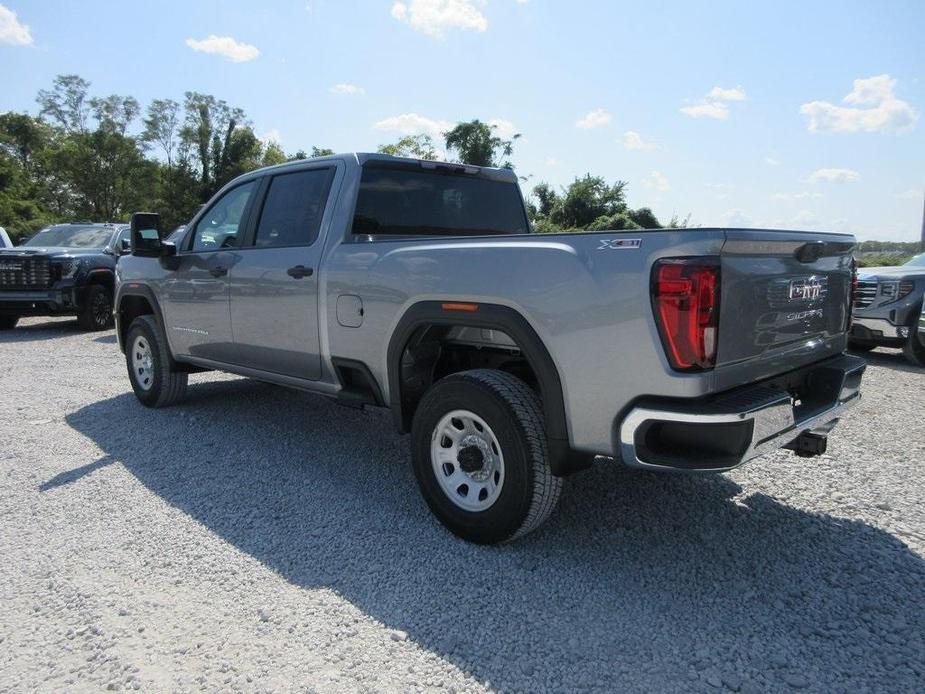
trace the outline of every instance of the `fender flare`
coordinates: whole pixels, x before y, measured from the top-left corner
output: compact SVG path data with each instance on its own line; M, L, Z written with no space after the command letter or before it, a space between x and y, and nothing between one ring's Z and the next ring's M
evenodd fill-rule
M404 405L401 390L401 356L416 330L426 325L446 326L461 325L499 330L510 336L516 343L537 376L544 411L549 457L553 473L560 476L587 467L594 457L574 452L570 447L562 386L558 371L547 348L528 321L515 309L501 305L478 303L478 311L462 313L443 310L441 301L422 301L409 307L397 324L388 344L387 358L389 393L389 405L396 428L403 434L411 429L411 414Z
M153 309L153 314L166 340L167 334L166 327L161 308L154 292L148 285L135 282L127 282L118 287L113 301L117 338L120 348L124 353L125 349L123 342L123 330L129 326L121 326L121 315L123 299L128 296L143 297Z

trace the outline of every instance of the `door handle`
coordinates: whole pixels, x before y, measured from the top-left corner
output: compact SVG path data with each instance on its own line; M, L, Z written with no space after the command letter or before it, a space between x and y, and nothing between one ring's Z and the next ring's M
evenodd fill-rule
M287 274L292 277L296 279L300 279L304 277L311 276L313 275L313 269L306 267L302 265L297 265L292 267L287 270Z
M224 267L220 266L216 266L209 269L209 273L214 277L218 278L227 275L228 269Z

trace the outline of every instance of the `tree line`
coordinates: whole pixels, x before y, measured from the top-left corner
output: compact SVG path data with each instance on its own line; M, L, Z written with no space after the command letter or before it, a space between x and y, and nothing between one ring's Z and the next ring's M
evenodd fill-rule
M17 240L51 223L70 221L124 221L136 210L155 210L162 214L166 229L184 223L223 185L239 175L255 168L334 153L330 148L313 147L287 154L276 142L260 140L243 110L211 95L186 91L182 100L154 99L144 108L135 97L116 95L102 97L91 94L89 82L77 75L61 75L37 94L38 115L10 112L0 114L0 224ZM649 208L630 209L625 198L626 181L607 183L603 178L586 174L558 192L545 182L534 186L528 198L528 210L538 232L585 230L655 228L662 226ZM477 119L461 123L443 134L446 155L439 152L433 138L426 134L406 136L377 148L381 153L433 160L441 157L468 165L512 167L510 160L519 133L505 139L497 133L497 128Z

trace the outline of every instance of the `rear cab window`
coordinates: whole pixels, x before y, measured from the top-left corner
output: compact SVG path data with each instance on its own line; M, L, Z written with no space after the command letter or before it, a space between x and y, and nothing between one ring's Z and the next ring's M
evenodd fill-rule
M375 236L473 236L526 234L530 229L519 188L515 182L497 180L477 174L459 172L457 167L437 168L378 166L368 164L363 168L352 227L353 234Z
M334 169L329 168L311 169L276 175L271 178L257 227L254 245L259 248L301 246L311 246L318 237Z

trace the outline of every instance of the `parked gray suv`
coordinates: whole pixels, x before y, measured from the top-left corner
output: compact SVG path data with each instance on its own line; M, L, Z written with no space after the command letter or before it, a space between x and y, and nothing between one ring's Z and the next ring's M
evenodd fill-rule
M824 452L828 432L858 397L865 360L846 354L855 239L849 235L783 231L703 229L533 235L513 171L406 159L373 154L350 154L295 162L246 174L225 186L191 221L175 243L161 238L158 215L135 214L132 226L133 252L117 266L116 319L131 386L142 404L160 408L183 396L189 372L217 369L324 395L351 406L387 406L399 431L411 433L412 463L422 494L437 517L456 534L481 544L512 540L537 527L554 510L564 475L587 467L596 455L613 456L626 465L656 471L718 472L784 446L806 457Z
M925 289L925 253L914 257L902 266L866 268L859 269L853 309L853 323L850 336L850 347L856 351L868 351L880 346L902 348L907 361L919 366L925 366L925 347L918 338L916 328L921 314Z

